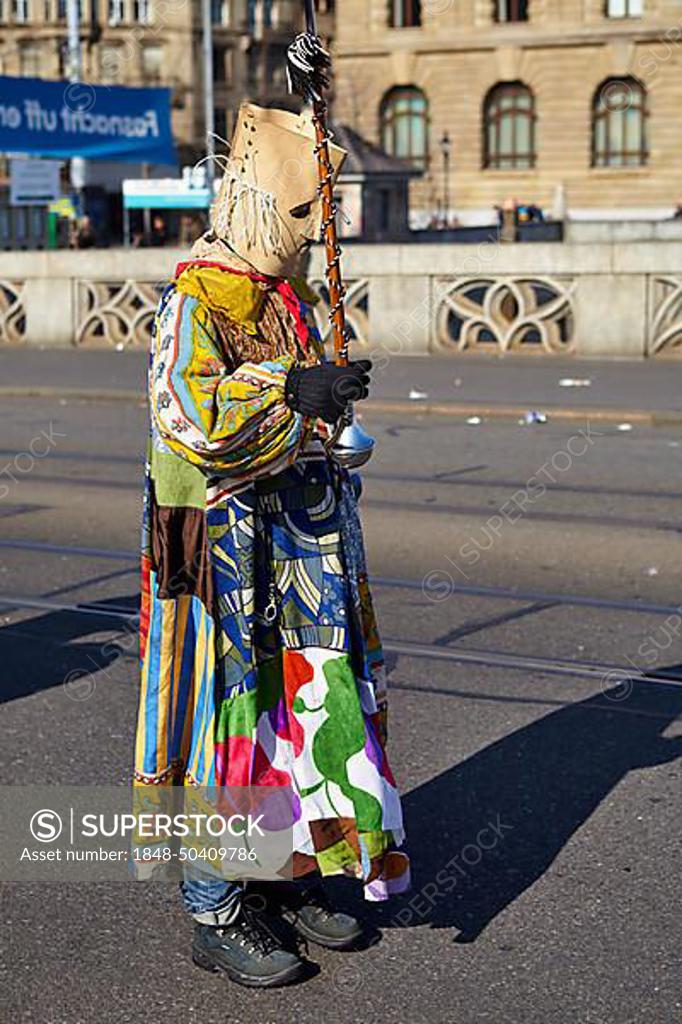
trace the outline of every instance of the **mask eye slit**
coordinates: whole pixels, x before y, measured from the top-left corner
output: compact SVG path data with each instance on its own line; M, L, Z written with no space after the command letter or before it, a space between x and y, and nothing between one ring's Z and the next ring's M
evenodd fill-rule
M310 215L313 205L312 201L308 201L292 208L289 211L291 216L296 219L305 219Z

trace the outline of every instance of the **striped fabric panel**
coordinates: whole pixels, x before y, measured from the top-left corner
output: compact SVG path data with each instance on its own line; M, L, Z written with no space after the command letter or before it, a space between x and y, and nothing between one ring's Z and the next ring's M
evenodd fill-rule
M150 605L149 628L142 666L136 745L136 780L143 783L172 782L179 774L188 773L193 781L209 784L214 775L214 726L213 695L215 664L213 621L201 601L193 595L164 601L159 600L155 572L150 572Z

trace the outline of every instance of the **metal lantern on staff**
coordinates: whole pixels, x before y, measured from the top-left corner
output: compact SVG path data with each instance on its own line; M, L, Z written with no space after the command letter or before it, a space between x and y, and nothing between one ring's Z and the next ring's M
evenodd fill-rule
M323 212L322 233L326 257L326 276L330 299L330 311L335 361L338 367L348 366L349 334L345 313L345 292L341 270L341 248L338 237L337 222L338 209L334 196L334 169L329 148L333 137L328 126L328 110L324 95L329 86L330 56L323 46L317 32L314 0L305 0L306 32L297 37L288 50L287 72L290 91L296 93L312 106L316 141L315 146L319 178L318 191L321 199ZM350 403L336 426L326 447L331 458L346 469L359 468L372 457L375 442L357 422ZM336 386L343 389L343 377Z

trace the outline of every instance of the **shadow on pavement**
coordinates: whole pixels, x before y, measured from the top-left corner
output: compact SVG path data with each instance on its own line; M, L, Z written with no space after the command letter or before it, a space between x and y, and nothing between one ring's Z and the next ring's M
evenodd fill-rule
M494 918L540 878L579 828L630 770L669 763L682 754L682 737L666 738L662 735L682 712L682 685L643 681L626 681L583 701L565 706L494 743L404 796L403 802L414 881L412 894L385 907L363 907L362 915L378 927L412 927L426 924L457 929L456 942L473 942ZM66 682L73 685L112 664L123 654L137 656L137 625L107 613L107 609L137 611L138 595L98 602L101 613L52 612L0 628L0 702L16 699ZM682 665L657 671L657 676L682 679ZM95 633L109 634L106 640L80 642ZM357 901L341 880L334 880L352 901Z
M101 612L85 614L72 611L55 611L0 627L0 703L16 699L63 684L78 688L80 678L84 687L91 675L108 667L123 654L137 656L137 627L134 621L107 614L107 610L138 612L139 596L131 595L96 602ZM106 639L95 641L80 640L94 634L106 634Z
M473 942L496 916L542 876L569 840L630 770L669 763L682 753L682 737L665 738L661 735L682 711L682 685L627 681L588 699L558 710L507 736L406 795L403 800L414 885L411 896L375 912L380 927L429 925L457 929L456 943ZM682 677L682 665L656 673Z

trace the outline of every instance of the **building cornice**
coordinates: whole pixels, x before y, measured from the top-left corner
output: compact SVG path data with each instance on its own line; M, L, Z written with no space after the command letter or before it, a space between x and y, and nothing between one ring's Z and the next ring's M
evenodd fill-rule
M497 29L493 28L483 33L475 30L455 33L440 33L437 37L429 35L421 30L389 30L378 39L354 45L337 42L334 55L340 59L363 57L388 57L396 51L418 55L430 55L458 52L483 52L511 46L523 49L603 46L613 43L658 43L672 45L678 41L668 37L672 27L668 25L654 28L618 28L609 25L578 28L562 31L529 30L525 25L522 30Z

